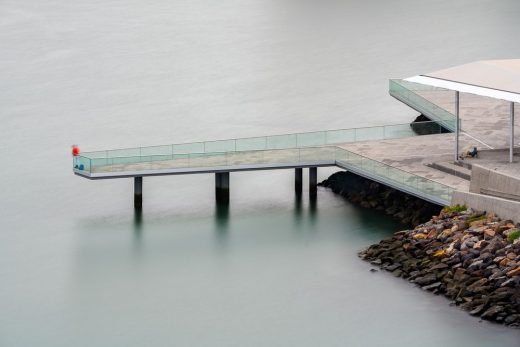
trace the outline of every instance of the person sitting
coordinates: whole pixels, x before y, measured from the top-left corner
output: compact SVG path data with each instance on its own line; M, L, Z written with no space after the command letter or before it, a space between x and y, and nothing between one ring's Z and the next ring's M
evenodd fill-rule
M466 153L461 154L459 157L462 161L463 160L466 158L477 158L478 156L478 152L477 147L472 147L474 148L470 151L469 149Z
M470 153L470 151L468 151L468 155L472 157L473 158L479 157L478 156L478 154L477 147L473 147L473 149Z

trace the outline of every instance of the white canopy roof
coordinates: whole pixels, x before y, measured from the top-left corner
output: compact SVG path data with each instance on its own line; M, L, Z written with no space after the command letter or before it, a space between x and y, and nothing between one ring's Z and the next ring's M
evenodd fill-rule
M405 79L407 81L468 93L514 102L520 103L520 59L509 59L507 60L493 60L479 61L429 73L412 77Z

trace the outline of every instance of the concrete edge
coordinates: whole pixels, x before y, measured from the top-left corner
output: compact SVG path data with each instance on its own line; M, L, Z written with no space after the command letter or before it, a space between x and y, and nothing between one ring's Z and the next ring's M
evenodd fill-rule
M460 191L455 191L452 198L451 204L454 205L458 204L463 205L463 204L474 209L494 213L502 219L508 219L518 221L520 214L520 202L516 201L513 201L501 198L473 193Z

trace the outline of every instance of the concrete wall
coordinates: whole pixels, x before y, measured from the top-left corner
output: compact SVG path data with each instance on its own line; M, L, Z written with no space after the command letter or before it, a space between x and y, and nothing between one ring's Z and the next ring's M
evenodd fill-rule
M520 222L520 202L508 200L491 196L482 195L469 192L455 191L452 198L452 205L459 204L463 204L474 209L495 213L499 217L503 219L510 219L516 222Z
M480 193L508 199L520 200L520 179L517 177L510 176L506 174L497 172L491 169L477 165L473 165L472 170L470 186L470 192L480 194Z

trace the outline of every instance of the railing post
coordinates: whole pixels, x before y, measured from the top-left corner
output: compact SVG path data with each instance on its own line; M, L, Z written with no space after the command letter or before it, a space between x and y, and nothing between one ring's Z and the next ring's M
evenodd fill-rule
M460 133L459 124L460 126L459 119L459 91L455 91L455 114L456 118L455 131L455 162L459 162L459 131Z
M514 119L515 113L514 102L511 102L510 105L510 143L509 158L509 162L512 163L513 162L514 150Z
M142 191L143 177L139 176L135 177L134 178L134 207L137 211L142 209Z

